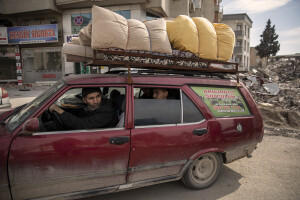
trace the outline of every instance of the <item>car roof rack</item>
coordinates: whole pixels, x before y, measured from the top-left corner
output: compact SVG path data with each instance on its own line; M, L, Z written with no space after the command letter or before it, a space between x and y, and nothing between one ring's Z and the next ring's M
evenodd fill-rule
M85 64L89 65L108 66L110 69L115 68L125 67L128 72L128 83L132 83L131 74L131 69L137 69L135 68L151 70L153 71L158 70L161 75L163 73L168 74L172 73L181 74L188 76L197 75L212 75L224 78L221 74L236 74L238 86L239 85L238 70L238 63L228 62L216 60L208 60L199 58L195 56L181 56L164 54L152 52L142 51L132 51L116 49L100 49L98 50L93 50L93 58L84 58Z
M171 70L153 70L141 69L143 70L137 69L136 68L133 70L131 69L130 73L133 75L174 75L178 75L194 77L201 76L214 77L218 77L221 79L230 79L229 77L224 74L217 73L213 73L193 71L189 71ZM105 73L109 74L126 74L127 76L128 72L127 69L124 68L124 70L112 70Z

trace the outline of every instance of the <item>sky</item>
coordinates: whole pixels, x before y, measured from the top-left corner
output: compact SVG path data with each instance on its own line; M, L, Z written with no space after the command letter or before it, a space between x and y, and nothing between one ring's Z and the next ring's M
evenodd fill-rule
M222 0L221 5L223 8L223 14L228 14L245 13L249 16L253 23L250 32L250 46L252 47L257 46L260 42L261 37L260 36L263 32L266 26L268 19L272 20L271 21L271 26L275 25L275 32L279 36L278 40L280 44L280 51L275 55L282 55L300 53L300 0Z

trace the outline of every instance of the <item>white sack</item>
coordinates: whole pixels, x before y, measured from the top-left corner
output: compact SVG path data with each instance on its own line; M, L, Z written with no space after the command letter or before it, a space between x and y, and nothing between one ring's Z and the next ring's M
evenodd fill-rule
M130 50L139 50L150 51L150 41L148 32L147 28L143 22L133 19L129 19L128 21L127 19L128 24L128 28L129 32L128 33L128 40L127 49Z
M78 38L79 38L79 41L80 45L89 46L91 45L91 32L90 34L88 26L86 26L82 29L80 30Z
M165 20L161 18L161 19L154 20L150 21L146 21L145 24L148 30L150 37L151 51L156 52L164 53L168 54L172 54L172 50L171 45L169 41L168 35L166 29L166 24Z
M116 13L106 9L94 5L92 8L92 33L91 46L93 49L97 49L114 47L118 48L125 49L128 41L128 29L127 20L122 16Z
M77 37L72 37L72 44L80 45L79 38Z

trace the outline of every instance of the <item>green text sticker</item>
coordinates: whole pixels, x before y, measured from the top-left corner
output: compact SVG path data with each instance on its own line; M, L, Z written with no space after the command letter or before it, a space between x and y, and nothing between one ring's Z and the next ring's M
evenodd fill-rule
M250 114L249 110L244 100L236 88L222 88L204 87L200 87L194 86L192 87L191 87L193 91L199 95L202 100L208 107L211 111L215 117L224 117L245 116L249 116Z

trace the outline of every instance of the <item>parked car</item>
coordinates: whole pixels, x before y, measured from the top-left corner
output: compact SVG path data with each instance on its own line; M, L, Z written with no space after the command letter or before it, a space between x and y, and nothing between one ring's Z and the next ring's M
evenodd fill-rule
M45 198L49 199L62 198L75 199L111 192L119 191L181 179L185 186L192 189L201 189L211 186L217 179L221 170L223 163L229 163L246 156L250 157L257 145L263 139L263 122L259 111L251 95L243 84L238 85L237 81L222 77L195 75L149 73L145 71L141 74L132 74L130 83L126 74L71 75L64 78L28 104L0 116L1 123L0 128L0 199L24 199ZM43 131L42 126L55 117L48 109L51 104L55 103L66 111L75 113L82 108L81 93L83 87L96 87L101 89L103 98L108 98L113 104L122 125L118 127L76 130ZM168 98L163 100L142 97L145 88L151 91L158 88L162 88L168 90Z
M0 87L0 109L4 109L11 108L10 98L9 98L7 90L2 87Z

